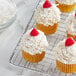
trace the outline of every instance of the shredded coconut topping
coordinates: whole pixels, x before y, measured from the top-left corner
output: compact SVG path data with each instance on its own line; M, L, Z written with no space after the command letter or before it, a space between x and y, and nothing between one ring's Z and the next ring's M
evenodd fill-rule
M53 5L49 8L43 8L43 1L42 4L41 2L35 12L34 19L35 17L36 22L42 24L46 26L50 26L48 25L53 26L56 22L57 24L60 20L60 14L61 14L59 10L56 6L55 4L51 4Z
M76 21L75 12L71 13L73 14L70 14L66 21L66 29L69 34L76 35Z
M62 4L71 5L75 3L76 3L76 0L55 0L58 2Z
M43 32L42 32L38 30L39 34L38 36L31 36L30 34L31 30L28 30L24 35L22 38L21 43L21 45L22 49L28 53L33 55L36 54L40 53L40 54L44 51L46 51L47 46L48 48L48 43L46 39L46 37Z
M0 25L5 23L9 21L15 14L16 12L15 8L12 3L13 2L11 2L7 0L0 0Z
M60 41L55 49L56 58L60 61L66 64L76 64L76 42L74 45L66 47L65 44L65 40L61 41Z

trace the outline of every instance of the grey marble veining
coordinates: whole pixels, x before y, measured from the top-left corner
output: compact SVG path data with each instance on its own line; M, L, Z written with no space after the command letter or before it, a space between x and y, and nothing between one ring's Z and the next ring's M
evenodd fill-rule
M17 8L17 16L16 21L11 25L13 26L11 26L7 29L4 31L0 33L0 67L6 68L9 66L10 66L9 61L9 59L13 51L19 40L21 36L24 31L24 30L26 27L32 15L34 10L35 10L38 0L13 0L14 3L15 1ZM9 75L3 74L1 74L3 73L1 72L6 70L5 74L7 71L8 73L7 69L3 69L2 71L2 68L0 68L1 71L0 76L6 76L4 75L9 76L11 76L7 73ZM18 69L16 70L15 71L15 72L19 70Z
M0 69L1 73L0 71L0 76L47 76L49 75L39 73L37 72L22 68L17 67L9 64L9 59L11 55L19 40L21 36L25 30L25 28L26 28L29 21L33 13L33 11L34 11L39 0L13 0L14 3L15 1L17 8L17 16L16 21L12 24L13 25L4 31L5 32L0 33ZM5 73L5 74L2 73L6 72ZM49 0L51 1L53 0ZM8 73L9 71L9 75ZM49 76L51 76L50 74Z

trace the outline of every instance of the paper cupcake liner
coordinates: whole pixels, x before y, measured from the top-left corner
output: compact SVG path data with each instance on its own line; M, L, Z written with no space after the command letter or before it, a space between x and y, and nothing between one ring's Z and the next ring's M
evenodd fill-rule
M56 59L56 64L58 69L62 72L67 73L75 73L76 71L76 64L65 64L57 60Z
M40 54L38 54L32 55L22 50L22 55L24 58L26 60L32 63L37 63L41 61L42 61L45 56L45 52L44 51Z
M72 35L67 33L67 38L72 37L76 42L76 35Z
M75 11L76 9L76 2L75 4Z
M47 35L52 34L56 32L58 28L58 23L57 23L52 26L51 25L47 26L46 26L42 24L36 23L36 28L43 32Z
M61 12L68 13L74 11L76 8L76 3L75 3L71 5L60 4L60 3L56 1L56 5L57 4L59 5L57 6L60 10Z

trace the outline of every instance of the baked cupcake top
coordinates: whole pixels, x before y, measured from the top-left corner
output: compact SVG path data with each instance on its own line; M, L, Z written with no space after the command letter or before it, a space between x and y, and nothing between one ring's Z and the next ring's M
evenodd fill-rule
M69 64L76 64L76 43L72 38L68 38L67 40L60 41L55 49L55 52L57 60L61 61L62 63Z
M61 4L71 5L75 3L76 3L76 0L55 0Z
M66 29L69 34L76 35L76 13L74 12L71 14L70 14L66 21Z
M53 26L54 24L59 22L60 20L60 14L61 14L59 9L57 8L55 4L53 4L48 0L44 1L46 2L41 2L35 12L34 17L37 23L43 24L43 25L47 26L51 25L49 26Z
M40 31L34 28L35 29L28 30L23 36L21 40L21 44L22 50L30 54L34 55L40 53L40 54L44 51L46 51L47 46L48 48L48 43L46 37L43 32Z

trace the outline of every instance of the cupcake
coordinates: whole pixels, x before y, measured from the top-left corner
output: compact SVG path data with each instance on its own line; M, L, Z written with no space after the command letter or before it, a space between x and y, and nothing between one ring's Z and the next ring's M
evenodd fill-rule
M36 63L42 61L45 56L45 52L47 47L48 47L48 43L46 39L46 37L43 32L39 31L38 29L37 31L34 27L34 29L28 30L23 36L21 40L21 41L22 55L25 60L31 62L32 63Z
M55 50L56 58L56 63L57 67L61 72L68 73L72 73L76 72L76 43L71 37L67 39L59 42Z
M76 8L76 0L56 0L56 4L58 4L58 8L59 8L61 12L68 13L74 11Z
M68 17L66 21L66 25L67 37L73 37L73 38L76 42L76 13L75 12L69 15L71 16Z
M42 31L47 35L55 33L57 31L58 25L60 21L60 14L61 14L59 10L56 6L57 5L53 4L48 0L44 1L46 2L41 2L35 12L34 16L36 23L36 28Z

